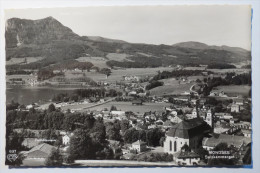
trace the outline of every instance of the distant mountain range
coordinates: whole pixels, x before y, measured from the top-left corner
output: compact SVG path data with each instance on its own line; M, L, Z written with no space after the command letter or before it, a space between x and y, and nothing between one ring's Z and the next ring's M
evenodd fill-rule
M184 65L193 65L204 64L221 63L238 64L242 62L251 62L251 52L241 48L224 46L210 46L203 43L195 42L184 42L171 45L161 45L143 44L129 43L125 41L105 38L97 36L80 36L75 33L69 28L63 25L58 21L52 17L48 17L40 20L30 20L15 18L10 19L6 21L6 30L5 34L6 40L6 60L8 61L28 57L40 57L45 58L25 64L19 64L20 68L30 68L34 69L46 67L55 64L59 64L68 61L74 61L80 57L87 57L88 62L95 61L95 57L101 57L106 64L111 67L119 66L120 67L151 67L175 65L179 64ZM8 68L14 68L18 65L14 64L6 66ZM117 54L114 59L110 53L115 53ZM117 60L116 57L122 57Z

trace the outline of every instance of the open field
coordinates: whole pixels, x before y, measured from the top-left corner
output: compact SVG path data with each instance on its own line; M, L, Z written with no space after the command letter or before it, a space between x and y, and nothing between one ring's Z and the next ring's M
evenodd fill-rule
M207 68L203 67L185 67L184 70L205 70Z
M157 68L136 68L122 69L112 70L112 72L110 76L106 79L106 75L95 72L86 72L86 76L91 78L95 81L101 81L112 82L119 81L123 79L122 76L136 76L140 77L145 76L154 76L159 71L170 71L174 69L170 67L159 67Z
M107 68L108 66L107 67L106 62L107 60L105 58L101 57L80 57L76 59L77 61L82 62L90 62L95 66L96 66L100 68Z
M190 83L180 84L176 83L173 79L172 82L169 82L169 81L162 86L158 87L155 88L150 90L150 95L155 95L160 96L164 95L177 94L181 94L185 92L190 92L190 87L195 83Z
M109 53L105 56L110 60L121 61L121 62L128 59L125 58L132 56L132 55L121 53Z
M237 74L249 73L248 72L252 70L250 69L207 69L207 71L210 71L216 73L228 73L233 72Z
M39 61L45 59L42 57L28 57L24 58L11 58L10 60L6 61L6 65L11 65L24 63L26 62L27 64Z
M168 107L172 104L168 103L142 103L144 104L140 106L136 105L132 105L132 103L130 102L117 102L113 101L105 104L90 108L84 110L95 110L100 111L104 109L105 108L110 109L112 105L116 106L117 110L128 111L132 111L136 113L143 113L147 112L152 111L162 112L164 109L164 107Z
M252 86L244 85L230 85L228 86L218 86L216 89L219 91L223 91L228 94L232 94L233 96L233 94L238 95L248 96L249 91L251 87Z

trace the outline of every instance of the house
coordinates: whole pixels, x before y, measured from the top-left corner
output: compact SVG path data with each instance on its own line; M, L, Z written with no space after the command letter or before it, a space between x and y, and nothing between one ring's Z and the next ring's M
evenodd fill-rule
M131 150L134 150L138 153L145 151L146 151L146 143L140 140L135 141L137 142L132 143Z
M69 135L64 135L62 138L62 144L64 145L68 145L70 141L70 139Z
M189 151L183 151L183 150L178 152L174 155L174 159L175 161L178 165L187 166L198 165L199 161L200 161L200 157L199 154L195 153L193 150Z
M43 143L34 147L30 150L29 151L24 153L25 157L28 159L46 159L51 153L53 149L55 149L57 148L53 146L46 143Z
M233 117L230 113L222 112L217 112L219 113L215 113L215 117L217 117L221 120L222 119L227 120L231 121L229 120L233 119Z
M245 137L247 137L251 138L252 131L247 129L241 129L241 131Z
M132 91L127 94L130 96L136 96L137 94L137 92L136 91Z
M194 108L191 113L192 114L186 114L186 118L189 119L197 118L198 117L198 113L196 109L197 108Z
M251 130L252 128L251 127L251 123L249 122L244 121L240 121L240 122L234 124L234 126L235 126L241 129L247 129Z
M40 144L41 141L37 140L37 138L24 138L24 140L23 140L21 145L27 148L29 148L29 149L34 147Z
M73 133L69 133L71 134L66 134L63 136L62 137L62 144L65 145L69 145L71 137L73 136Z
M182 146L186 144L192 149L195 149L199 147L204 136L205 135L210 132L211 129L209 125L204 121L200 118L197 118L189 120L184 120L181 122L175 125L167 132L166 133L166 138L164 144L164 152L166 152L170 154L173 154L181 150Z
M110 111L111 115L116 116L125 116L125 111L111 111L111 113Z
M220 143L227 143L229 147L231 145L239 149L241 147L250 143L251 143L251 138L246 137L242 136L231 135L225 134L213 134L212 137L207 137L203 138L202 144L203 148L207 150L211 150L215 148L214 147Z
M232 104L231 107L231 112L238 112L236 113L240 112L240 105L234 104Z
M244 99L240 98L237 98L233 99L233 104L240 105L240 106L244 105Z
M141 99L137 99L132 101L132 105L142 105L142 103L143 103Z
M174 124L169 120L168 120L164 122L162 126L163 126L163 128L167 129L172 127Z
M181 95L183 96L175 97L174 100L179 101L188 102L190 100L190 96L185 95Z

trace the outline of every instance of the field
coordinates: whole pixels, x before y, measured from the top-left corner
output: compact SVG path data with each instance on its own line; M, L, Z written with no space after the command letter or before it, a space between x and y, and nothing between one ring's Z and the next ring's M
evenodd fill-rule
M140 76L138 77L147 76L154 76L159 71L169 71L173 70L173 68L167 67L159 67L157 68L136 68L122 69L112 70L112 72L110 76L106 80L106 75L95 72L86 72L86 76L91 78L96 81L101 81L112 82L119 81L123 79L122 76Z
M39 61L45 59L42 57L28 57L24 58L11 58L10 60L6 61L6 65L11 65L24 63L26 62L27 64Z
M121 62L128 59L125 58L132 56L133 55L130 55L122 53L109 53L105 56L110 60L121 61Z
M108 66L107 67L106 62L107 60L105 58L101 57L78 57L80 58L76 59L77 61L82 62L89 62L93 63L93 65L98 67L101 68L107 68Z
M162 112L164 109L164 107L168 107L172 104L166 103L142 103L144 104L140 106L136 105L132 105L132 103L130 102L118 102L112 101L114 102L109 102L105 104L94 107L85 110L95 110L100 111L104 109L105 108L110 109L112 105L116 106L117 110L128 111L132 111L136 113L141 113L141 114L146 112L153 111Z
M247 73L251 71L251 69L207 69L207 71L210 71L216 73L223 73L221 74L226 73L235 72L236 74L240 74Z
M233 94L238 95L248 96L249 91L251 87L252 86L244 85L230 85L228 86L218 86L217 89L219 91L224 91L225 93L235 95Z
M164 83L164 85L150 90L150 95L155 95L160 96L164 95L177 94L181 94L185 92L190 92L190 90L191 86L195 83L187 83L179 82L179 80L175 80L174 78L169 78L171 79L166 79L162 80Z
M185 67L184 70L205 70L205 67Z

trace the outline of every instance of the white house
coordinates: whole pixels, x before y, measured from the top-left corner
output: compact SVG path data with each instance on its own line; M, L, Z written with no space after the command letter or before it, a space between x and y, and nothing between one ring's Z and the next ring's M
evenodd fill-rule
M68 145L70 141L70 137L67 135L65 135L62 137L62 141L63 145Z
M62 137L62 144L65 145L69 145L71 137L73 136L73 133L69 134L67 134Z
M140 140L135 141L137 142L132 143L132 145L131 149L136 151L138 153L142 152L146 150L146 143Z
M179 165L187 166L198 165L200 160L200 156L196 153L193 151L181 151L177 153L176 153L174 157L175 162Z

